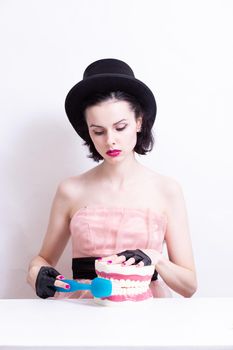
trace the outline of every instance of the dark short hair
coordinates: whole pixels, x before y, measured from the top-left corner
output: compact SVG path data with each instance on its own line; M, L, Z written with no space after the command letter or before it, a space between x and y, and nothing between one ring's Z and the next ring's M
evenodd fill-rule
M97 105L108 100L113 99L120 101L125 101L129 103L130 107L135 113L135 120L142 115L142 124L141 131L137 133L137 141L135 146L134 151L139 154L144 155L152 150L154 145L154 138L152 132L152 127L151 123L147 122L148 118L144 118L145 112L140 104L137 99L133 96L127 93L120 91L115 91L104 94L100 94L98 93L93 95L87 99L83 101L82 109L84 122L82 124L82 132L84 141L84 145L87 145L89 147L90 155L87 156L97 162L104 159L97 151L91 139L86 121L85 114L86 109L92 106Z

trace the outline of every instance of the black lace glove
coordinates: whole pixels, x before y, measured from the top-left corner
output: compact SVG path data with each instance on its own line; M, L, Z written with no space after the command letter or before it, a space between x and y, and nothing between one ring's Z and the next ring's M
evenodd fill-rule
M128 258L133 258L135 259L135 263L132 265L134 265L142 261L143 261L144 265L151 265L152 262L149 256L147 255L142 251L138 249L134 250L126 250L117 254L119 256L125 256L126 260L130 259Z
M61 274L53 268L48 266L42 266L39 271L36 281L35 286L37 296L41 298L45 299L49 297L53 297L55 294L56 290L54 286L55 281L57 276Z

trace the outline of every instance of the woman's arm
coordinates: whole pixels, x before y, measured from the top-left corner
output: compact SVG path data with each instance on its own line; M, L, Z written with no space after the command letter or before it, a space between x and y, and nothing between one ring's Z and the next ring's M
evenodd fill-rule
M186 297L191 297L195 292L197 288L197 283L195 267L189 230L186 209L182 191L179 185L175 181L171 180L166 190L165 198L166 196L167 219L168 219L165 237L169 260L159 253L154 252L155 266L156 270L168 286L176 292Z
M70 236L69 229L70 216L70 212L71 202L69 193L70 189L70 185L67 181L63 181L58 187L56 194L54 198L51 210L50 215L47 231L43 242L42 247L38 255L31 261L29 266L27 280L30 285L35 289L35 284L37 276L39 271L42 266L48 266L55 267L67 243ZM65 283L56 280L56 285L61 287L65 287Z
M182 191L179 185L173 180L168 179L164 187L165 189L165 205L167 217L167 227L165 237L169 259L165 257L159 252L154 249L140 249L151 259L151 263L155 265L155 269L168 286L176 292L185 297L190 297L195 293L197 286L196 275L191 243L189 233L187 215ZM114 263L123 263L127 266L135 263L135 259L133 257L126 260L126 256L111 255L113 256L104 257L103 260L110 260ZM137 264L143 266L144 264L142 261Z

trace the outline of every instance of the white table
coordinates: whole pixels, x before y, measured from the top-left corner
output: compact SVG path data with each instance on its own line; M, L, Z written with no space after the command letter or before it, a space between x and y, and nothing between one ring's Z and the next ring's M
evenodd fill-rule
M93 300L78 300L66 299L62 300L22 299L0 300L0 349L42 349L98 349L130 350L155 349L193 349L233 349L233 298L173 298L169 299L154 299L146 304L141 303L130 306L121 305L113 307L96 305Z

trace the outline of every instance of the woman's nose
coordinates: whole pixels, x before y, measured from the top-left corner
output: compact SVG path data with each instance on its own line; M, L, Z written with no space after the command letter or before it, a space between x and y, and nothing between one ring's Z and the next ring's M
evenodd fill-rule
M115 143L115 137L113 133L112 132L108 132L107 134L107 138L106 141L108 145L116 144Z

